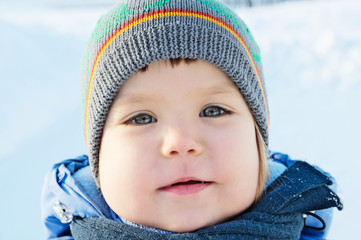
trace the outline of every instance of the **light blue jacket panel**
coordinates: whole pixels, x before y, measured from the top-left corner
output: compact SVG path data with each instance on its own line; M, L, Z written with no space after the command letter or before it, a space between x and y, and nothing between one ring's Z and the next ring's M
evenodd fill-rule
M103 198L99 191L97 190L96 185L91 175L90 167L88 161L88 157L84 155L76 158L63 161L53 166L52 170L46 175L43 187L41 203L42 209L42 220L45 225L47 239L72 239L70 231L70 222L61 222L59 218L65 219L70 210L72 216L89 217L103 217L110 218L110 209ZM61 216L62 206L66 206L69 211L64 212Z

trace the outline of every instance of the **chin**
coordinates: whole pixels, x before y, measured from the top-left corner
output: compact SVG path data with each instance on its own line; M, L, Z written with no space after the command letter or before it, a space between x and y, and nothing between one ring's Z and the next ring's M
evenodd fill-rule
M171 226L166 228L168 229L165 229L165 230L178 233L186 233L193 232L197 230L208 226L206 225L198 225L188 226L188 223L187 226L181 225L183 226Z
M186 221L177 223L169 224L167 224L167 225L160 228L168 231L180 233L184 233L193 232L199 229L204 228L217 224L219 222L197 222Z

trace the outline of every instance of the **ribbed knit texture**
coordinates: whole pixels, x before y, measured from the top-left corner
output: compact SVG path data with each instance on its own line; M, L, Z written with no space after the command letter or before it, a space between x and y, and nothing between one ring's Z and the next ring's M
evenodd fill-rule
M213 0L130 0L121 2L99 20L89 42L83 58L82 67L82 96L85 136L94 178L98 180L98 162L100 142L106 117L112 102L122 84L133 74L145 66L157 61L172 58L181 58L200 59L211 63L223 70L236 84L240 90L255 118L265 142L268 146L268 110L259 49L246 25L238 16L220 2Z

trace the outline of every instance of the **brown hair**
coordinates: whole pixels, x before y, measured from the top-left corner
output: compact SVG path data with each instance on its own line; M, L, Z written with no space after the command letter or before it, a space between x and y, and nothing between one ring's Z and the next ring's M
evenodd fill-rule
M256 138L257 142L259 158L259 170L258 187L256 197L256 201L257 201L261 198L266 181L269 177L269 173L267 163L267 155L268 157L267 147L263 139L258 126L254 120L255 124Z
M172 67L178 66L181 62L185 62L187 64L197 61L198 59L182 58L172 58L168 59L168 60ZM142 68L138 71L144 72L147 71L148 66L146 66Z

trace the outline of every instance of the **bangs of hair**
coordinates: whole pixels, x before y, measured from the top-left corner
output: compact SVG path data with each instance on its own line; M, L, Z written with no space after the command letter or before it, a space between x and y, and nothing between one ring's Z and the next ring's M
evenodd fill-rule
M171 65L173 67L178 66L181 62L185 62L187 64L193 63L193 62L197 61L197 59L183 58L171 58L167 60ZM141 72L146 72L148 68L148 65L144 67L139 70Z

